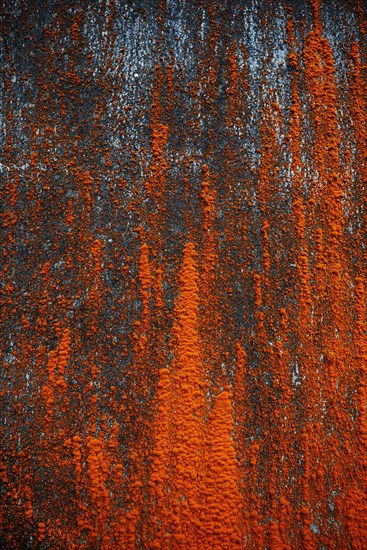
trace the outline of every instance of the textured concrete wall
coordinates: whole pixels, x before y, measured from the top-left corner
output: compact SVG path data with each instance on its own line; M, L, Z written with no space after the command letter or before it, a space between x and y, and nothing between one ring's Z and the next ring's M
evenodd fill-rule
M3 509L1 548L9 549L156 549L219 550L367 549L367 330L366 307L367 57L366 53L367 7L364 1L135 0L51 1L11 0L1 2L1 64L2 68L0 173L2 258L0 267L1 339L1 497Z

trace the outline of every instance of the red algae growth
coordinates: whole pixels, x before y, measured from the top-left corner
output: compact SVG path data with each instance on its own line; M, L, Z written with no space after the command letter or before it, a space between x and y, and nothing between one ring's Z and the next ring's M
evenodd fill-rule
M1 366L0 547L9 550L367 550L367 148L367 4L361 0L231 0L156 0L89 0L48 2L4 0L0 12L2 81L0 171L0 236Z

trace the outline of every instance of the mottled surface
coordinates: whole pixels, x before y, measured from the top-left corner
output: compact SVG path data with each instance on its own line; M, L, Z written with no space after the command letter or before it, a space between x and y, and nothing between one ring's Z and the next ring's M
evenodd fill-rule
M366 316L367 178L367 6L364 1L118 0L8 0L1 3L1 63L2 67L0 175L1 239L0 290L1 312L1 456L2 548L13 549L314 550L367 549L367 320Z

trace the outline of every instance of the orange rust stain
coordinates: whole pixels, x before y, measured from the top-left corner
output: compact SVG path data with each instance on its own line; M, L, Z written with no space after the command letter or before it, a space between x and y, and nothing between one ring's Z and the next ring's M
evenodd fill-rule
M236 549L243 548L243 537L240 520L242 511L240 493L238 488L239 474L232 437L233 428L231 394L228 386L215 397L214 406L208 417L206 425L207 431L204 454L204 471L202 475L203 491L203 499L202 504L204 512L200 528L205 534L201 543L201 548L231 548Z
M203 433L203 427L201 421L204 403L203 380L203 372L200 351L198 328L198 311L199 307L198 278L196 259L197 254L193 243L189 242L185 246L183 254L183 261L179 277L179 295L175 308L177 322L174 327L175 344L174 349L175 356L172 377L173 392L172 401L172 408L174 412L172 431L172 469L175 482L170 494L173 515L171 527L172 533L172 543L182 547L192 545L196 546L198 538L197 532L199 528L192 512L198 508L200 496L198 477L201 455L201 440Z
M139 266L139 273L140 285L141 289L140 291L143 307L143 316L147 317L149 310L149 291L151 284L151 278L149 260L148 254L149 250L147 245L144 243L141 247L140 251Z
M47 365L48 381L43 387L41 393L42 397L45 399L46 415L46 420L51 420L53 409L55 402L55 392L59 392L66 389L66 384L64 376L66 367L70 356L71 347L70 349L71 341L70 331L67 327L64 332L60 343L56 350L51 350L49 356Z

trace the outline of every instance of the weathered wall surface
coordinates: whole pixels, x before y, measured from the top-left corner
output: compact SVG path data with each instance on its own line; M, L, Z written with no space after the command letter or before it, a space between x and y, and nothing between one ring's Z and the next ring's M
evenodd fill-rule
M8 549L307 549L367 549L367 333L366 302L367 60L366 49L367 5L362 1L84 0L2 1L1 190L1 442L2 547Z

